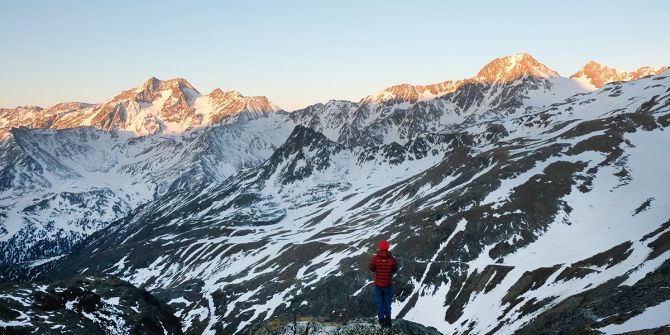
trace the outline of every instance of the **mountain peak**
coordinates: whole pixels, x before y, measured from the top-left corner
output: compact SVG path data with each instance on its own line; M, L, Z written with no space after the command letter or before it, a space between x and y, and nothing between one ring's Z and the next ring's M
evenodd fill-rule
M656 75L661 73L669 69L670 67L666 66L662 66L657 68L654 68L650 66L643 66L634 71L630 73L631 76L636 79L644 77L650 75Z
M239 92L234 90L230 91L224 91L219 88L212 91L208 96L213 109L209 117L212 123L219 123L230 118L230 122L235 120L234 116L241 114L239 113L247 112L247 117L258 117L266 113L275 112L281 109L274 105L266 96L244 96Z
M603 65L598 62L593 60L590 60L586 63L585 67L586 67L603 66L605 65Z
M420 97L415 86L407 83L391 86L376 94L365 97L361 101L362 104L374 102L377 103L389 103L394 104L398 103L407 102L414 103L418 101Z
M165 80L161 80L153 76L148 79L139 87L136 90L137 93L144 93L150 95L163 90L171 89L175 90L176 89L181 90L188 89L197 92L193 85L184 78L176 78Z
M553 70L536 60L533 56L526 52L516 54L495 59L483 67L474 78L462 80L451 80L440 83L427 85L413 85L405 83L397 85L391 86L373 95L367 96L360 101L361 104L376 103L388 105L392 105L406 102L411 103L415 103L419 101L429 100L453 91L457 89L467 82L477 82L489 84L501 84L510 82L523 77L548 78L561 76Z
M194 86L188 81L186 79L182 78L174 78L162 82L168 87L185 87L190 89L195 90Z
M559 77L558 73L536 60L533 56L525 52L494 59L481 69L475 78L475 80L486 83L503 83L512 81L525 76L544 78L555 77Z
M284 185L290 183L300 180L311 175L316 170L323 170L331 165L332 155L345 149L342 144L329 140L324 134L302 125L296 125L291 133L284 143L278 147L268 160L264 163L263 168L262 175L264 179L268 179L272 175L276 175L277 179Z
M152 91L152 92L157 90L159 86L161 81L155 77L152 76L144 82L144 84L140 88L144 91Z
M630 72L622 71L599 63L595 61L591 60L584 65L580 70L570 77L581 80L591 84L596 88L599 88L610 82L635 80L646 76L658 74L668 69L667 66L660 67L655 69L649 66L643 66L634 71Z
M228 98L241 99L245 97L239 92L235 90L228 91L224 91L220 88L215 88L209 95L211 98L216 99L224 99Z

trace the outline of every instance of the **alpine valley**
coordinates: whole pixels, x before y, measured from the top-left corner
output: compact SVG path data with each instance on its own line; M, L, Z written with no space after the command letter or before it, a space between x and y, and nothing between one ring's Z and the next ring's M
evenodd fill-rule
M394 279L393 315L407 334L614 334L635 331L639 334L670 334L670 311L670 70L666 67L623 72L591 61L568 79L525 53L494 59L471 78L423 86L400 84L356 102L333 100L288 113L266 99L218 89L204 95L184 79L160 80L153 78L100 104L69 102L46 108L28 106L0 110L0 281L0 331L5 333L150 334L284 334L300 332L345 333L376 313L368 263L380 239L387 238L400 267Z

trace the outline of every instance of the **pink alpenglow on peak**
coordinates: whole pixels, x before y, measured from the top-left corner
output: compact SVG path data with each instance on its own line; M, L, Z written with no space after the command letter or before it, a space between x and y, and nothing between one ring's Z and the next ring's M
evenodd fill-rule
M668 66L662 66L657 68L653 68L649 66L643 66L634 71L630 72L622 71L599 63L594 61L589 61L583 68L571 76L571 78L581 80L589 84L593 85L594 88L599 88L610 82L627 81L639 79L646 76L659 74L668 69Z
M75 102L60 103L46 109L38 107L19 107L12 109L0 109L0 116L3 116L0 127L5 128L19 127L59 129L90 126L108 131L117 130L130 132L137 136L152 134L171 134L185 132L196 128L219 124L236 122L243 113L246 120L261 117L267 113L277 112L281 109L263 96L246 97L236 91L225 92L218 88L207 95L203 95L184 78L161 80L151 77L138 87L123 91L107 101L97 104L91 104Z
M485 83L505 83L510 82L525 76L529 76L541 78L552 78L561 76L557 72L536 60L534 57L527 53L519 53L514 55L498 58L492 61L482 68L474 79L474 80Z

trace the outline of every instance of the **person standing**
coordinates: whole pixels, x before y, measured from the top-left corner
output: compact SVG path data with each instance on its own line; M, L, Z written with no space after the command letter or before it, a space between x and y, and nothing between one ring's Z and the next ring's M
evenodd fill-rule
M379 323L383 327L391 327L391 321L392 285L392 279L393 275L397 270L397 262L389 250L389 243L385 240L381 240L379 244L379 250L369 262L369 269L374 272L375 298Z

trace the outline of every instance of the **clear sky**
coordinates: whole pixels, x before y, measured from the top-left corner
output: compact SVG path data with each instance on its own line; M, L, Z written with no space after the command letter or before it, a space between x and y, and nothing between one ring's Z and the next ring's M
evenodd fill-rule
M670 65L670 1L434 1L317 1L129 1L75 0L61 1L13 0L0 3L0 108L27 104L47 106L66 101L100 102L126 89L137 86L153 75L162 79L184 77L205 95L217 87L227 90L237 90L246 95L265 95L287 111L332 99L357 100L391 85L402 83L425 84L470 77L489 61L497 57L526 51L564 76L569 76L591 59L625 70L632 70L643 65Z

